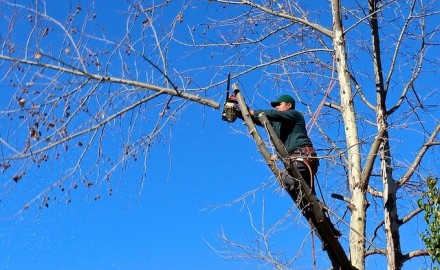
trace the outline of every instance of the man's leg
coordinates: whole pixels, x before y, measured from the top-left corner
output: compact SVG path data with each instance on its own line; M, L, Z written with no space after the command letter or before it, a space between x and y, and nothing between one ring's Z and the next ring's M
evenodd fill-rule
M311 177L311 173L310 169L307 165L302 162L298 161L294 161L293 164L301 175L306 183L312 191L313 194L316 195L314 185L313 180Z

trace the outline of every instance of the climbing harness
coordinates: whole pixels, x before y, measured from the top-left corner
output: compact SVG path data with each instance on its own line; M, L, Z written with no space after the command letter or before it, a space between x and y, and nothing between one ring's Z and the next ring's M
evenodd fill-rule
M309 186L313 191L314 189L314 176L317 172L317 169L319 165L319 161L318 161L316 152L314 148L310 146L305 146L299 148L292 152L289 156L292 163L295 162L300 162L305 165L309 172L310 179L306 180L306 179L303 180L309 181Z

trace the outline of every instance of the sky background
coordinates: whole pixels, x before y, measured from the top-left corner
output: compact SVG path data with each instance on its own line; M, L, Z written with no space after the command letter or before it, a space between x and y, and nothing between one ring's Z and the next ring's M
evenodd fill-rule
M220 112L210 109L200 118L200 111L189 109L181 118L174 130L171 145L171 157L155 155L151 160L149 175L139 198L139 180L130 178L130 173L125 174L124 183L109 196L104 194L99 200L94 200L95 192L77 189L73 194L72 202L67 204L63 201L53 204L39 213L34 209L14 217L1 220L1 240L0 269L207 269L255 269L262 265L244 263L225 259L216 254L209 245L221 250L220 235L224 232L233 240L243 244L255 242L250 213L257 229L261 229L262 219L267 226L272 225L292 208L291 198L277 190L276 184L271 184L267 189L231 206L217 208L218 205L231 203L249 191L269 182L271 175L252 140L243 135L236 135L227 123L220 121ZM294 212L283 236L272 242L274 250L295 252L303 244L303 253L294 265L295 269L312 269L311 244L308 226L294 207ZM320 242L315 241L317 260L326 266L318 269L326 269L329 263L320 248ZM381 270L384 262L377 259L367 265ZM347 228L339 223L339 228L345 233L340 241L347 245ZM417 259L412 263L407 263L405 269L417 269L410 265L418 265ZM170 151L167 145L156 147L156 151ZM326 195L339 190L335 188L322 190ZM333 201L326 201L331 207L342 207ZM414 246L403 237L402 244Z
M67 205L63 200L40 212L30 211L13 218L2 220L1 239L2 250L0 268L9 269L206 269L252 269L256 267L224 260L214 253L208 243L217 246L222 230L233 239L242 239L242 234L248 234L251 238L253 233L249 226L248 210L257 215L255 219L260 220L261 206L266 205L266 222L272 222L292 205L290 198L273 192L276 186L272 185L263 204L261 191L246 204L238 203L231 207L214 210L218 204L230 203L246 192L268 181L270 175L250 139L232 134L227 123L220 121L220 111L209 110L201 120L198 113L185 113L174 132L171 157L152 158L150 165L152 169L148 176L142 194L138 199L139 181L130 177L130 173L126 173L123 184L111 196L105 195L95 201L93 192L80 192L73 194L73 201ZM292 239L287 239L279 244L289 247ZM155 151L169 151L168 146L164 145ZM304 236L300 235L297 240L302 241ZM303 224L298 227L308 228Z
M112 195L104 193L101 187L80 188L53 202L40 212L34 205L27 211L12 215L50 181L51 172L64 169L55 165L49 169L29 175L15 186L3 183L0 201L1 209L4 213L0 221L0 269L208 269L271 269L272 267L251 260L245 263L224 258L221 237L223 233L231 240L239 243L264 246L257 235L263 230L271 235L272 226L279 220L293 212L280 227L281 231L271 239L271 251L276 256L296 257L292 269L313 269L312 250L315 250L319 269L330 268L326 253L321 251L321 244L309 234L309 226L295 208L289 196L279 190L253 141L246 135L245 128L239 121L231 125L221 121L221 111L197 105L189 106L179 114L172 130L153 148L148 161L148 170L145 183L139 180L138 165L125 170L120 179L112 180ZM95 7L100 21L117 34L123 25L117 23L117 19L123 9L118 6L118 1L110 1L112 10L97 0ZM329 194L343 191L334 179L328 178L328 172L320 171L318 176L325 202L339 213L344 213L345 205L329 198ZM67 6L53 0L48 2L48 14L62 18ZM253 105L262 108L270 106L261 96L245 96ZM383 258L368 259L367 269L385 269ZM420 269L426 264L425 259L416 259L405 265L404 269ZM239 79L245 94L252 92L246 86L255 84L253 76L245 77ZM347 227L339 222L336 226L344 233L341 242L347 251L348 232ZM414 248L414 234L402 237L402 246ZM195 12L185 17L185 23L194 23L200 19ZM217 102L223 103L225 85L221 86L216 96ZM297 104L298 111L307 111L303 104ZM69 157L63 157L62 164L70 163ZM6 107L6 99L1 99L0 105ZM116 133L111 139L118 142L119 138ZM201 57L201 61L209 62L208 57ZM423 226L423 224L411 224L410 226ZM268 99L277 98L273 93ZM374 223L377 217L371 216Z

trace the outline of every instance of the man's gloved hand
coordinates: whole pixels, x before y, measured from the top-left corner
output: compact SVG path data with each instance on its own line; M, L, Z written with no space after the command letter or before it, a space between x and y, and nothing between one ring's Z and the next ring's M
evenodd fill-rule
M243 119L243 116L241 111L238 107L234 107L234 112L237 117L241 119Z

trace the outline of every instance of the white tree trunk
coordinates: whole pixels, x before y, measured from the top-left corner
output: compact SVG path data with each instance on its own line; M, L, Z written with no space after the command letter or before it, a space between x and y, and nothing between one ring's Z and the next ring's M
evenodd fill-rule
M342 114L345 127L346 143L347 144L349 183L351 194L351 203L356 207L352 214L350 224L351 228L350 233L350 252L351 262L355 269L363 270L365 265L365 239L366 201L365 197L366 193L366 185L362 182L360 154L358 134L349 73L347 71L348 69L346 56L345 39L340 14L340 0L332 0L333 23L334 37L334 45L340 91Z
M397 200L396 202L397 185L393 179L392 174L389 144L386 140L381 147L380 155L381 157L381 169L384 188L383 192L384 208L384 227L386 236L387 248L387 269L392 270L399 270L402 266L400 237L397 208L396 206Z

